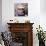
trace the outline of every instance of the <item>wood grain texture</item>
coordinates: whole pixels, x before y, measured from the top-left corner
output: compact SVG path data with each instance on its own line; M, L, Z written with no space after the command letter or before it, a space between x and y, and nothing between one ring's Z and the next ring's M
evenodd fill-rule
M33 23L6 23L9 25L8 29L9 27L9 31L16 33L17 32L28 32L28 46L33 46L33 30L32 32L33 26L32 28Z

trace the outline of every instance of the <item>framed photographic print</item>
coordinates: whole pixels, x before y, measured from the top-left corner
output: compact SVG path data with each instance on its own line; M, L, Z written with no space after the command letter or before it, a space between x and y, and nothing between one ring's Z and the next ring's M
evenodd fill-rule
M28 16L28 3L15 3L14 8L14 15L17 16Z

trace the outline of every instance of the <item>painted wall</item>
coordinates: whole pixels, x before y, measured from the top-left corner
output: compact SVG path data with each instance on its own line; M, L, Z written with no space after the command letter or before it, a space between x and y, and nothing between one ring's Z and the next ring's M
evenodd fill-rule
M2 31L2 0L0 0L0 31Z
M46 0L40 0L40 6L41 12L45 14L46 12Z
M37 0L33 1L35 0L28 0L30 1L26 0L22 0L24 1L18 0L20 1L15 0L17 1L13 0L3 0L2 3L2 18L3 26L5 26L6 26L6 23L11 19L18 19L20 22L23 22L23 20L28 19L32 22L38 24L40 20L40 16L39 18L40 12L40 0L39 1ZM14 3L19 3L20 2L24 2L28 3L28 17L14 17ZM7 29L4 27L5 31ZM20 20L21 18L21 21Z
M16 19L19 20L19 22L24 22L25 20L29 19L31 23L34 23L34 25L33 25L33 44L34 46L38 46L38 40L36 36L36 27L38 27L39 24L41 24L41 25L45 31L46 30L45 26L46 27L46 23L45 20L46 20L46 15L41 12L41 10L40 10L42 6L40 8L40 0L24 0L22 1L22 0L2 0L2 26L3 26L3 29L2 29L3 31L7 31L8 30L8 25L7 25L7 22L10 20L13 19L13 20L16 20ZM14 3L23 3L24 2L24 3L28 3L28 16L27 17L14 17ZM42 4L41 5L42 5Z

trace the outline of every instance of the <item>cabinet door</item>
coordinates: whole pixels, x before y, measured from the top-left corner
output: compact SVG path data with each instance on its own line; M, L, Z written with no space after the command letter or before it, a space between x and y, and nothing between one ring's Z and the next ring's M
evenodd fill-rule
M12 32L12 38L13 42L18 43L19 45L19 43L23 45L21 46L28 46L28 32Z

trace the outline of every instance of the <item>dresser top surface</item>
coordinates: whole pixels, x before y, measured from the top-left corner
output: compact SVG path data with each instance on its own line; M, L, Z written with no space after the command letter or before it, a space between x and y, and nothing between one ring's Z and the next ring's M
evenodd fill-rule
M18 25L29 24L33 25L34 23L6 23L9 25L15 25L13 24L17 25L18 24Z

